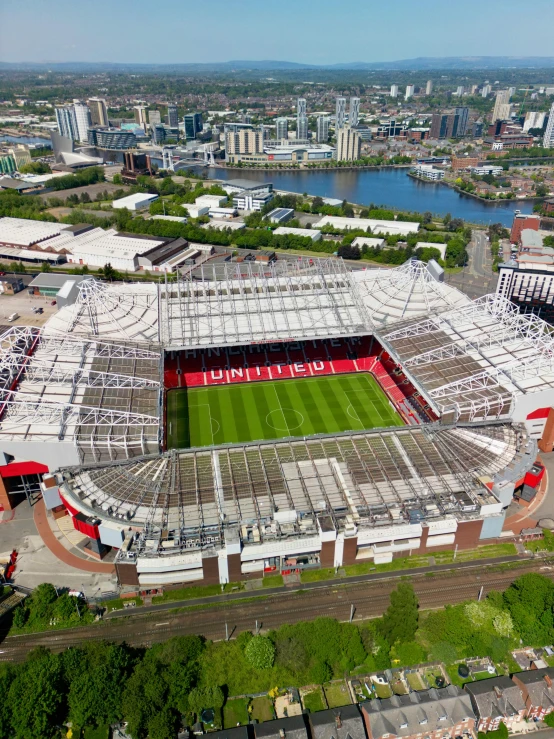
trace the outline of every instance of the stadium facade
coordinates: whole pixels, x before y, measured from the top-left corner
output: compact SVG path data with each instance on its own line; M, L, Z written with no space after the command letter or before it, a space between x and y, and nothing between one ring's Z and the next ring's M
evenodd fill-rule
M532 316L520 315L508 301L493 295L474 301L440 280L439 266L412 261L398 268L349 271L341 261L300 259L295 262L220 264L184 270L158 283L106 284L87 277L79 285L75 302L60 309L42 329L14 327L2 334L2 416L0 422L0 451L16 460L32 460L50 468L41 485L47 508L57 515L65 510L101 553L104 547L117 547L116 567L121 584L145 586L178 583L227 583L269 572L340 566L360 561L385 562L400 554L470 547L499 538L515 490L537 487L545 470L536 461L538 446L548 447L554 402L554 340L547 324ZM184 449L168 449L165 412L168 390L213 385L352 372L371 372L404 422L402 427L350 431L301 438L293 437Z

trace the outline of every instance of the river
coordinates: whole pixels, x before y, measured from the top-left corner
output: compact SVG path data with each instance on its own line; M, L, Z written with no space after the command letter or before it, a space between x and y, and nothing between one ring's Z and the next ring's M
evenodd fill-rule
M428 211L441 216L447 213L470 222L487 224L499 222L506 226L511 225L514 211L518 209L528 213L532 212L532 203L519 201L505 201L493 204L486 204L471 197L461 195L443 184L422 183L407 176L407 169L396 169L329 171L322 170L286 171L246 171L211 168L207 170L209 178L226 180L237 179L272 182L276 189L338 199L365 205L373 204L393 207L400 210L422 212Z

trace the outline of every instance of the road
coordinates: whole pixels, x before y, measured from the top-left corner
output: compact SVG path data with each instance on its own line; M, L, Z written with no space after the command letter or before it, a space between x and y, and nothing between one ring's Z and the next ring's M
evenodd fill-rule
M496 291L497 275L492 270L492 258L490 251L489 242L484 231L475 229L472 235L472 239L467 248L469 257L468 264L460 273L446 275L447 283L459 289L473 299Z
M4 636L0 648L0 661L23 661L30 649L41 646L60 651L88 640L124 641L134 646L147 646L178 635L200 634L211 640L223 640L226 635L226 623L230 638L245 630L255 630L256 622L261 630L275 629L284 624L326 616L344 621L349 619L352 604L355 610L354 621L381 616L388 606L391 592L397 585L397 578L383 581L331 586L326 585L310 590L300 590L235 602L230 602L211 608L199 607L178 611L131 616L121 619L110 619L96 625L61 631L19 636ZM449 572L413 577L412 581L422 609L435 608L477 597L482 586L484 596L492 589L504 589L518 576L526 572L542 570L545 575L554 578L554 568L544 562L533 560L515 569L483 568L476 567L470 571Z

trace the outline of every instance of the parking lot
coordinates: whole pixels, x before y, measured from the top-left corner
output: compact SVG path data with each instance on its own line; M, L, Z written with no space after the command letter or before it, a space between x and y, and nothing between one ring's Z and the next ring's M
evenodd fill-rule
M26 288L24 290L14 295L10 295L0 294L0 324L5 325L40 326L44 325L50 316L54 314L58 309L57 304L53 306L51 304L54 298L50 297L36 296L31 296ZM8 322L8 317L14 313L19 313L19 318L12 322ZM43 308L43 314L38 314L33 312L33 308L39 307Z

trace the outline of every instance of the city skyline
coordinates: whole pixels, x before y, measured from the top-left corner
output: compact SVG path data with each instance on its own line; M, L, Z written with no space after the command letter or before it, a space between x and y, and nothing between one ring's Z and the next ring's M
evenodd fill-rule
M220 18L222 22L209 23L201 5L167 0L162 14L154 14L146 0L121 0L116 4L98 0L94 7L98 18L110 17L110 24L102 26L101 32L91 32L91 18L74 3L64 0L48 6L41 0L30 0L24 6L0 5L0 61L13 63L36 62L185 63L220 63L238 59L253 60L268 59L318 65L388 62L422 56L421 35L425 36L425 55L429 57L474 56L505 56L506 36L514 33L510 8L521 8L517 0L495 1L485 4L470 0L462 6L445 8L439 0L424 0L421 12L413 14L407 0L399 0L396 7L394 28L388 33L372 35L368 32L380 19L378 3L350 0L340 14L336 14L336 4L328 0L322 0L317 6L297 5L290 0L282 0L278 16L268 7L254 6L253 0L232 3L241 8L242 13L229 13L229 2L212 0L210 18ZM550 48L549 30L554 19L554 6L546 0L536 0L533 15L518 15L518 57L532 56ZM22 46L20 36L9 31L13 27L26 28L26 43ZM294 28L303 27L303 34L292 33L291 20L294 16ZM534 20L541 16L540 25Z

